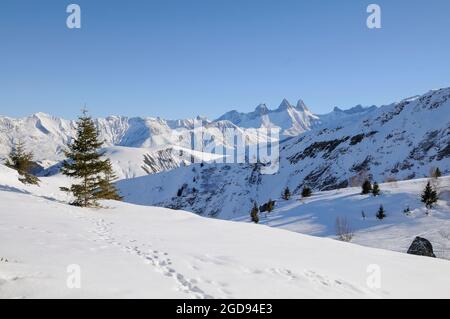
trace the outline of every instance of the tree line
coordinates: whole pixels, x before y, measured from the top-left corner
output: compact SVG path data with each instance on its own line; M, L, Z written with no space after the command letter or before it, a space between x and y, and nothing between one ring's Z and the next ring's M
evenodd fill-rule
M432 170L430 182L428 181L420 196L421 202L424 203L427 209L432 209L439 199L438 193L436 185L433 185L432 180L436 180L443 175L438 167ZM255 200L249 215L252 222L256 223L260 222L259 213L269 213L273 211L276 203L276 201L269 200L269 201L260 207ZM370 194L375 197L382 195L380 185L376 182L373 183L367 179L363 181L361 188L361 194L366 195ZM382 220L387 217L385 209L381 204L375 215L377 219ZM285 187L281 194L281 199L287 201L291 199L292 195L289 187ZM301 192L301 198L312 197L312 191L310 187L304 186ZM366 219L366 215L363 210L361 213L363 219Z

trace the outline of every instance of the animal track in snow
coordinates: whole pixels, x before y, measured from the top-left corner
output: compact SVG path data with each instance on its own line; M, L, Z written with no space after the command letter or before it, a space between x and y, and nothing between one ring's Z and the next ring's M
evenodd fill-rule
M197 286L197 281L187 278L172 267L172 261L169 257L169 253L147 248L141 248L149 245L137 245L137 240L133 239L127 240L127 244L124 245L113 237L111 233L111 227L114 223L107 223L104 219L95 220L96 229L94 231L100 238L100 239L105 241L109 244L121 247L124 252L142 258L145 263L153 266L156 271L166 276L174 279L177 285L177 290L185 293L197 299L209 299L214 297L207 294Z

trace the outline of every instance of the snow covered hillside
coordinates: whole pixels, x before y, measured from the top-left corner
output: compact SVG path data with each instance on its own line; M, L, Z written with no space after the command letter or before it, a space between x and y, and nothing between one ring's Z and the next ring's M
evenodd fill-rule
M324 238L317 238L265 226L203 218L187 212L113 202L103 202L108 209L84 209L73 207L60 201L65 199L56 190L60 183L56 176L43 178L42 187L26 186L16 182L16 173L0 165L0 298L101 298L123 298L127 297L146 298L403 298L450 298L450 269L448 261L404 254L359 246ZM70 288L71 280L80 270L80 288Z
M361 188L351 188L315 193L311 198L303 198L296 196L287 201L278 198L275 210L269 214L261 214L261 223L272 227L285 229L299 233L323 237L338 238L336 224L338 219L346 221L353 236L350 242L366 246L391 250L405 253L416 236L424 237L431 242L437 257L450 260L450 177L441 177L436 183L440 196L440 201L433 209L427 210L419 198L429 179L420 179L408 181L380 184L381 195L376 197L369 195L361 195ZM381 221L376 218L376 214L381 204L384 208L387 217ZM248 215L233 220L250 222Z
M169 207L191 211L203 215L228 219L238 216L244 211L249 212L253 201L261 203L278 198L287 185L294 194L298 194L305 185L317 190L330 190L360 185L364 179L368 178L379 183L392 180L406 180L427 177L433 168L439 167L444 175L450 175L450 88L430 92L422 96L372 110L364 117L347 125L315 129L280 143L280 169L276 174L266 175L261 173L261 164L209 164L178 168L172 171L120 182L119 185L128 201L136 203Z
M205 166L199 166L120 182L118 184L127 202L144 205L155 205L177 209L186 209L201 215L233 220L250 222L249 215L255 197L260 199L256 201L260 206L270 199L277 201L274 212L270 214L260 214L261 223L274 227L311 235L336 238L336 218L346 218L354 233L352 242L368 246L398 251L405 253L416 236L422 236L430 240L435 248L438 257L450 259L450 176L439 178L438 184L441 199L434 209L427 212L420 200L420 196L428 180L422 179L381 184L381 196L361 195L361 187L348 188L314 193L311 198L302 199L300 195L294 195L290 201L281 200L282 185L279 180L273 179L272 187L258 184L259 175L250 169L237 169L225 164L213 170ZM375 215L381 204L384 206L388 217L382 221L377 220ZM157 186L150 187L149 178ZM273 193L273 185L277 185L277 193ZM187 180L196 181L189 184L182 184ZM248 171L247 175L237 174ZM232 179L232 183L226 184ZM410 212L405 212L409 208Z

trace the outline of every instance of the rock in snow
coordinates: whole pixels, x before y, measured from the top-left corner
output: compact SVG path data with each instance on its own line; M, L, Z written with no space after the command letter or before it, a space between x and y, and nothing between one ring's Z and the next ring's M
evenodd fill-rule
M408 250L408 254L423 256L431 257L435 258L436 257L433 251L433 248L431 243L427 239L419 237L416 237L415 239Z

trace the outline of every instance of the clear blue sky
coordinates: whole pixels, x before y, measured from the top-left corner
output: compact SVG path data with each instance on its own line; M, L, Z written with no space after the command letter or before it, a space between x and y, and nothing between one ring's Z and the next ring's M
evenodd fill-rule
M262 101L274 108L285 96L293 103L301 97L315 113L325 113L335 106L350 107L360 103L366 105L387 103L436 88L450 86L450 0L388 0L384 1L338 0L157 0L108 1L104 0L1 0L0 8L0 115L21 116L40 111L74 119L85 102L94 116L119 115L160 116L166 118L186 118L199 114L214 118L231 109L249 111ZM377 2L382 8L382 30L369 30L366 26L366 6ZM76 3L82 7L82 30L69 30L66 26L66 5Z

